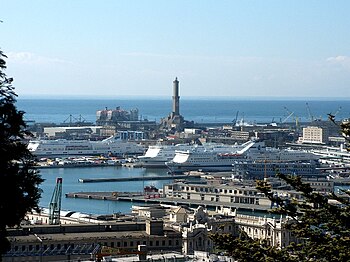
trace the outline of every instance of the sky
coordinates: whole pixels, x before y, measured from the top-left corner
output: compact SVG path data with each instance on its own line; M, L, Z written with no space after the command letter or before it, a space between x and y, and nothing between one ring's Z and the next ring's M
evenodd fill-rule
M173 80L178 77L181 97L232 97L339 98L350 99L350 1L300 0L256 0L55 0L0 0L0 48L8 57L6 74L14 79L15 90L19 97L117 97L121 96L144 97L171 97Z

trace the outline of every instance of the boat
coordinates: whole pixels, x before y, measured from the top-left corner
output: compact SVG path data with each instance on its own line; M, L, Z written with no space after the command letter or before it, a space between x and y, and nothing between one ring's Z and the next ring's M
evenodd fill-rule
M146 151L144 155L138 156L137 160L138 159L142 167L155 168L166 168L165 162L170 161L175 155L175 151L178 150L186 150L191 148L195 145L185 144L165 145L158 143L155 145L150 145Z
M147 150L144 155L137 157L143 167L156 168L165 168L167 167L165 163L170 161L174 158L177 151L194 151L192 150L199 151L212 150L226 152L230 152L237 149L237 145L228 145L221 143L204 143L200 145L196 144L185 144L165 145L159 144L149 146Z
M170 173L181 173L191 171L199 171L203 172L216 171L232 171L232 163L236 160L243 159L243 153L256 143L253 141L248 141L240 145L229 146L211 147L206 148L201 150L194 148L192 150L182 151L176 151L174 158L170 161L166 162L166 165L170 171Z
M254 161L281 161L288 162L318 160L318 156L312 153L298 150L286 149L282 150L275 148L266 147L263 141L252 140L242 144L241 146L236 147L236 150L229 151L221 151L217 149L213 150L195 151L197 150L177 151L174 158L170 161L166 162L166 165L169 169L171 173L178 173L199 170L205 172L209 172L232 171L235 163L249 160Z
M34 156L41 157L73 156L106 155L111 156L115 156L130 155L137 154L135 155L143 154L145 150L144 146L135 142L123 140L116 136L112 136L101 141L81 140L71 140L63 139L49 140L45 139L33 140L29 141L27 148Z

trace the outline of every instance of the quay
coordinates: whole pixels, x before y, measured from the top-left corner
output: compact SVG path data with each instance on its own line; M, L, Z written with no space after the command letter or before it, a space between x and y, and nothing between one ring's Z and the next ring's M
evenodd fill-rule
M191 207L204 206L205 208L228 207L237 209L241 210L260 211L266 211L272 208L270 205L262 205L250 204L236 203L218 202L205 200L183 199L163 196L157 192L153 192L150 194L146 194L142 192L78 192L74 193L65 193L66 198L94 199L95 200L120 201L133 202L137 202L151 204L183 205Z
M135 181L156 180L161 180L182 179L193 179L202 177L198 174L190 174L188 175L181 174L177 175L173 175L155 176L147 176L133 177L113 178L80 178L77 180L81 183L87 183L106 182L116 182Z

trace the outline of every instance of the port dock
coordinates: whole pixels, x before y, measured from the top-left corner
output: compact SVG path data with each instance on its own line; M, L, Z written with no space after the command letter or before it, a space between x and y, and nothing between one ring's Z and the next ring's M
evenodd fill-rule
M174 175L154 176L146 176L132 177L112 178L80 178L77 180L81 183L87 183L108 182L116 182L135 181L158 180L162 180L183 179L194 179L199 178L202 176L198 174L190 174L188 175L180 174L178 175Z
M203 206L207 208L226 207L231 207L237 209L243 210L258 211L264 211L268 210L272 207L268 205L242 204L244 203L232 203L209 201L202 201L190 199L186 199L170 197L167 197L157 193L146 194L143 192L78 192L74 193L65 193L66 198L71 198L92 199L97 200L118 201L137 202L141 203L154 204L180 205L184 205L192 207Z

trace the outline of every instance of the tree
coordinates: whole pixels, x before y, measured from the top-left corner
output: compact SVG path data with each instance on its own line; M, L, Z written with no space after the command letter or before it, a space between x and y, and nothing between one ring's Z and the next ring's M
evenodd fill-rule
M276 176L285 181L303 195L303 201L295 201L287 202L273 194L271 187L265 180L257 181L257 189L264 193L270 200L276 203L279 207L272 210L271 213L282 214L289 218L286 227L299 241L284 248L268 246L264 240L253 240L243 231L237 235L239 236L214 234L211 237L218 248L224 251L238 261L302 261L350 261L350 193L349 191L343 191L345 197L341 197L333 192L327 195L314 192L310 185L302 182L302 177L277 173ZM350 131L350 122L346 120L339 123L341 133L345 138L349 143ZM335 123L334 116L329 115L329 119Z
M7 238L7 231L8 227L18 226L25 217L26 213L35 210L39 211L39 202L42 190L38 186L44 181L34 166L34 158L23 139L31 135L23 118L25 112L17 110L15 103L17 95L14 91L14 87L12 86L13 78L8 78L4 72L6 68L6 64L5 60L6 56L0 49L0 157L0 177L1 181L0 200L0 255L5 253L10 249L10 244Z

